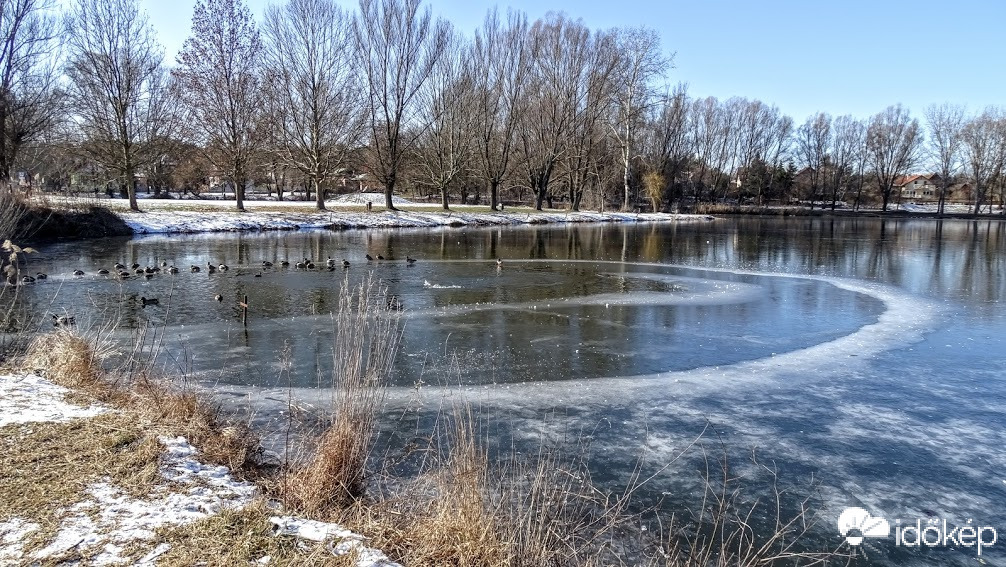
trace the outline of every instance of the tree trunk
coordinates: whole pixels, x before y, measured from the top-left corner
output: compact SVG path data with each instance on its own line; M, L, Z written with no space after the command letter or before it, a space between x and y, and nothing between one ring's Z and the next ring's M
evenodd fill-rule
M630 173L630 165L628 151L628 146L623 151L623 179L624 195L623 210L628 211L630 207L631 190L629 181Z
M326 208L324 196L324 192L320 184L320 181L317 176L312 176L311 183L314 189L316 198L316 204L317 210L322 211L326 210Z
M499 203L498 192L499 183L497 179L491 179L490 182L490 208L494 211L498 210Z
M125 170L125 184L129 201L130 210L135 211L139 211L135 186L133 182L134 174L134 170L131 161L127 160Z
M395 181L396 180L392 179L386 183L385 192L384 190L385 197L386 205L385 205L388 210L397 211L398 209L393 205L393 201L392 197L394 189Z
M245 211L244 202L244 196L245 188L243 182L235 180L235 190L236 206L237 210L243 212Z
M446 186L440 188L442 207L445 211L449 210L448 189Z

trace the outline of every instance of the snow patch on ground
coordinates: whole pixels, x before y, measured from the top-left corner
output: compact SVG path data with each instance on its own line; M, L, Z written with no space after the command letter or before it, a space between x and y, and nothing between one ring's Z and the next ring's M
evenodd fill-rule
M147 499L132 498L116 486L106 482L99 482L87 488L89 498L75 505L69 510L70 516L64 520L54 541L33 555L37 559L53 558L75 547L85 552L97 548L102 549L92 560L95 565L119 564L125 560L120 554L131 541L154 539L156 529L165 525L181 525L207 517L228 508L245 506L256 492L253 485L233 480L224 467L208 466L192 459L197 450L181 438L160 438L166 448L160 474L175 485L157 486ZM180 492L177 484L187 485Z
M369 202L375 205L383 206L385 202L385 197L384 193L374 192L367 192L363 193L355 193L340 195L330 201L337 204L343 204L364 205ZM410 205L414 205L413 201L394 195L392 195L392 202L395 206Z
M26 537L40 528L39 524L24 521L18 518L13 518L4 522L0 522L0 565L12 565L23 556L23 541Z
M134 498L106 480L87 487L87 497L69 508L56 536L43 548L31 554L34 560L52 559L74 549L89 556L89 565L107 565L125 563L123 553L132 542L153 539L161 526L186 524L232 508L239 508L248 504L256 494L256 486L233 479L226 467L205 465L196 460L198 450L181 437L160 437L165 449L162 457L160 472L166 483L156 487L144 498ZM58 422L93 417L109 410L98 406L82 407L66 404L61 398L69 391L36 375L16 376L0 376L0 426L33 422ZM397 567L383 553L363 545L364 537L336 525L285 517L273 518L277 536L286 535L327 542L330 551L338 556L356 552L359 567ZM10 518L0 523L0 565L17 565L24 561L24 541L41 527L37 524L20 518ZM160 544L135 564L151 565L171 548L168 544ZM258 562L267 564L271 559L264 557Z
M391 562L383 552L362 545L365 538L336 524L300 519L288 516L271 517L270 521L274 524L274 532L278 535L288 535L318 542L328 542L328 548L335 555L340 556L356 552L357 567L401 567L399 563Z
M79 418L90 418L109 410L97 405L83 407L66 403L62 400L69 390L46 380L35 374L19 375L0 375L0 427L13 424L20 424L36 422L64 422Z

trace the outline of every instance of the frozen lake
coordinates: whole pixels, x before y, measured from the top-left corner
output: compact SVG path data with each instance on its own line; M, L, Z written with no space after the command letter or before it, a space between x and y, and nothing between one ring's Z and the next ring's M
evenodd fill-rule
M143 326L163 332L162 359L168 367L258 410L263 423L283 409L290 395L304 403L325 404L326 391L314 387L329 363L333 312L342 280L357 282L372 272L404 306L405 333L387 409L388 421L429 419L444 396L460 389L494 416L493 441L535 443L541 431L570 435L590 432L596 479L616 488L639 459L654 472L705 428L712 452L723 442L739 474L751 474L753 487L763 480L746 457L754 447L762 463L773 463L786 486L815 488L822 518L821 547L836 547L842 540L834 523L845 506L858 506L905 524L930 518L1006 529L1005 321L1001 304L1006 288L1006 230L1000 222L857 219L726 219L700 224L611 225L165 236L52 244L30 258L30 270L50 273L48 280L27 288L26 299L43 312L72 314L83 328L114 318L122 341ZM975 564L975 548L933 548L921 553L895 547L891 537L869 548L871 562L902 564ZM699 482L695 458L680 461L647 484L647 495L685 504ZM181 272L118 282L94 273L115 263L159 265L163 260ZM251 323L242 328L236 302L248 295ZM1006 557L993 546L981 554L992 565ZM311 257L321 269L296 270L294 261ZM290 345L290 375L281 372L283 345ZM230 265L228 272L206 273L206 262ZM158 305L143 306L139 297L158 298ZM329 256L338 262L333 272L323 268Z

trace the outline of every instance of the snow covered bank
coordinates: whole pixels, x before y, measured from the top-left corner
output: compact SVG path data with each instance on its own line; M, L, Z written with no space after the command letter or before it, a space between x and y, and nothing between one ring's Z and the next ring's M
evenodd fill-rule
M416 204L396 197L396 205L410 210L362 212L358 210L361 203L383 203L383 195L367 193L344 196L329 203L330 211L317 212L309 202L246 201L246 212L236 212L231 201L175 201L143 200L144 212L138 213L119 208L114 210L134 232L141 234L310 229L416 228L450 226L503 226L529 224L604 222L642 222L705 221L713 218L703 215L684 215L664 213L579 212L551 211L544 212L530 211L473 212L468 210L443 211L434 205Z
M182 437L159 437L164 450L160 458L160 482L144 497L132 497L122 488L106 480L87 486L81 500L63 510L58 530L40 549L26 554L24 548L27 541L41 533L42 526L28 518L0 518L0 565L16 565L38 560L51 561L67 554L79 553L95 565L123 564L130 560L123 554L137 542L151 542L143 548L150 550L133 565L152 565L172 547L166 542L150 547L158 538L155 530L164 526L186 524L217 514L224 510L243 507L252 502L257 491L253 485L233 479L225 467L204 465L195 458L198 451ZM59 422L91 418L111 410L98 406L82 407L67 403L62 397L70 391L35 375L0 375L0 426L29 427L31 423ZM339 526L287 517L275 517L272 521L277 527L276 536L288 535L324 542L335 556L356 552L356 565L363 567L395 567L382 552L365 547L363 537ZM271 561L267 555L258 560L265 565ZM213 557L207 557L208 563L213 564Z

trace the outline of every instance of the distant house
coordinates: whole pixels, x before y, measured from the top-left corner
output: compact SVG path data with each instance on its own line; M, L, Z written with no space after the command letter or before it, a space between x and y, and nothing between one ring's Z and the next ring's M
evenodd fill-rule
M893 186L894 189L900 192L901 198L918 201L935 201L939 199L939 192L942 179L939 175L935 173L929 174L916 174L901 176L895 179Z

